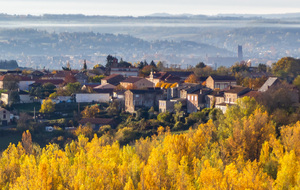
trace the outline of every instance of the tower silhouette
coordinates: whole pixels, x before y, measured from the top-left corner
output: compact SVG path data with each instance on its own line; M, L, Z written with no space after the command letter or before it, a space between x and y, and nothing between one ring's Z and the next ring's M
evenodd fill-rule
M243 56L242 45L238 45L238 60L241 61L243 60Z

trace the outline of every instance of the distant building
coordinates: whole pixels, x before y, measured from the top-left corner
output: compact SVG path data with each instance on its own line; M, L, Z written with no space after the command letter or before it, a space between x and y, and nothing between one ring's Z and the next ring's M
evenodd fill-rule
M238 45L238 58L239 62L243 61L243 55L242 46L240 45Z
M160 72L156 73L152 72L150 74L146 79L155 84L153 85L156 86L156 84L163 81L163 82L172 83L176 83L174 82L180 83L184 81L187 77L193 73L194 72L187 71L187 72L170 71L166 72Z
M149 88L153 87L153 83L149 81L144 78L140 77L128 77L128 78L120 82L120 84L123 88L128 89L138 89Z
M131 67L127 68L123 67L124 68L116 67L112 67L110 71L110 75L116 74L121 75L124 77L128 77L133 76L137 77L138 75L139 69L135 67Z
M124 76L119 74L113 74L111 75L106 77L102 79L101 80L101 84L103 85L107 84L111 84L116 86L117 85L122 81L124 80Z
M236 104L237 99L242 97L247 93L251 91L251 89L245 87L237 86L229 86L227 90L224 93L224 99L225 101L221 103L216 104L215 107L221 109L223 113L225 113L227 109L227 107L229 107Z
M206 87L207 87L214 90L215 89L219 89L221 90L227 88L227 87L236 85L236 81L235 77L229 76L223 76L211 75L213 76L209 76L206 80Z
M148 90L127 90L125 93L125 111L132 113L136 112L139 108L148 108L148 109L152 107L158 106L159 100L164 99L164 97L163 90L159 89L153 89L155 88Z
M8 124L10 121L10 112L7 110L3 108L0 108L0 121L2 126L4 126L8 125Z
M110 100L110 93L108 92L104 93L75 93L74 95L75 101L80 103L97 102L109 102Z
M217 67L222 66L230 67L231 66L235 63L238 62L240 62L246 59L244 58L243 54L242 47L241 45L238 45L237 57L223 57L219 56L215 57L206 57L206 64L211 65L217 68ZM247 59L248 61L248 58Z
M260 92L266 92L270 87L275 85L278 84L279 80L277 77L269 77L267 81L262 85L262 87L257 90Z

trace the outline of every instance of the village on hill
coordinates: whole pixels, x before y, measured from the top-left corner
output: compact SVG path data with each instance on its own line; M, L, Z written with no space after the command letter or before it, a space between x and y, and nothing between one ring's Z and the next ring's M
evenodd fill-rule
M229 68L221 67L215 70L201 62L194 67L183 69L172 67L167 68L161 61L157 63L144 61L132 65L132 64L109 55L105 66L96 65L92 68L87 68L86 61L82 62L82 70L73 70L69 63L60 70L34 70L30 69L22 70L3 70L0 78L1 98L1 107L0 116L2 129L19 132L26 130L32 131L33 137L37 142L45 145L51 141L63 145L76 137L76 134L87 133L91 138L94 133L101 135L109 133L113 135L119 134L119 140L121 144L125 144L141 137L153 135L159 126L170 127L171 131L183 131L212 119L220 114L224 114L228 108L237 104L238 99L245 97L254 98L272 112L278 109L284 109L292 107L297 108L299 103L299 96L297 72L292 76L285 74L281 64L288 61L299 65L299 60L291 58L283 58L274 64L272 68L262 64L257 67L253 67L244 61L238 62Z

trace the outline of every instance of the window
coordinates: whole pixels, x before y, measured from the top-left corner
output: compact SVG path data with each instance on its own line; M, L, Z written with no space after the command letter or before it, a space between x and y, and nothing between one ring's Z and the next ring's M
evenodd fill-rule
M197 101L197 96L195 96L195 101Z
M188 95L188 100L190 100L190 95Z
M6 119L6 114L3 114L3 119Z
M193 101L193 96L191 96L191 100Z

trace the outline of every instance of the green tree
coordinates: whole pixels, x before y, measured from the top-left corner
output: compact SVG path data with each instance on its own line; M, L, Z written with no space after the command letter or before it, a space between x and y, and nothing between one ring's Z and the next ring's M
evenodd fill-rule
M203 68L207 66L202 62L200 62L194 67L199 68Z
M163 71L164 67L164 63L160 61L158 61L156 65L156 66L158 70L159 71Z
M8 101L10 105L12 104L19 103L20 102L20 98L19 93L18 91L10 91L8 98Z
M300 75L299 75L294 79L293 84L298 87L299 90L300 88Z
M87 70L87 67L86 60L84 60L83 69L86 70Z
M78 82L74 82L76 83L68 83L66 87L70 94L75 93L77 93L81 91L81 84Z
M89 81L95 83L99 83L102 81L100 80L106 77L103 75L95 75L97 76L89 77Z
M277 62L272 65L272 70L275 75L279 77L286 78L284 79L294 78L298 75L300 75L300 59L296 59L291 57L285 57L283 58L282 58Z

